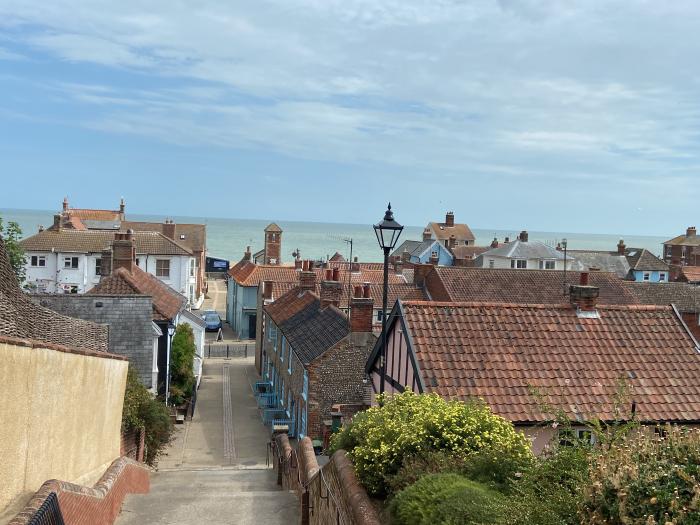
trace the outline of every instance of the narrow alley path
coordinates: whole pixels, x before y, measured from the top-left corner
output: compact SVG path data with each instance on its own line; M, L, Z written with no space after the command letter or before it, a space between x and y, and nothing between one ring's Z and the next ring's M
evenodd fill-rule
M204 364L204 374L194 419L183 427L179 427L176 437L159 463L159 471L151 475L151 493L144 495L129 495L125 501L116 524L121 525L144 524L187 524L204 523L208 525L262 523L291 525L299 521L296 495L278 490L274 471L267 466L267 446L270 431L262 424L250 386L254 376L253 359L228 359L207 359Z

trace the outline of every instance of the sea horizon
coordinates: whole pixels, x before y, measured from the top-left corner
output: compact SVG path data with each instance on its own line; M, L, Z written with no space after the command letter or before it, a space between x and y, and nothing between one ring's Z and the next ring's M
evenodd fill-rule
M381 261L382 257L371 224L342 223L292 220L275 220L127 213L128 220L161 222L166 218L172 219L177 223L202 223L207 225L207 255L228 260L234 263L241 259L248 245L254 253L263 247L263 229L273 221L283 229L282 262L288 262L293 259L292 252L300 251L302 258L324 259L333 255L336 251L342 254L346 259L350 257L350 243L344 240L353 239L353 256L368 262ZM660 236L611 233L563 232L528 230L530 240L538 240L553 246L566 237L569 250L615 250L618 240L623 239L627 247L646 248L656 255L661 255L663 242L682 232L671 233L667 236ZM55 211L35 209L0 208L0 217L5 221L16 221L20 226L25 238L37 233L40 224L47 228L52 224ZM489 245L495 236L502 243L507 236L512 241L522 229L505 229L471 228L476 238L476 245ZM424 226L406 225L399 240L399 244L405 240L421 240Z

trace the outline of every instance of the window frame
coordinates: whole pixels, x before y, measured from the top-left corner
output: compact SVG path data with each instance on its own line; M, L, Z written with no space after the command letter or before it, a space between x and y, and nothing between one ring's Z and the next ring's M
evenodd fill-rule
M511 269L527 269L527 259L517 259L513 258L512 260L511 258ZM520 266L522 262L523 266Z
M64 264L63 269L73 269L71 270L79 269L79 257L73 256L64 256Z
M308 372L305 368L303 374L302 399L303 398L305 402L308 398L309 380L308 376Z
M156 266L155 273L156 277L169 279L170 277L171 263L170 265L171 259L156 259ZM162 264L167 264L167 273L165 273L165 269L162 268ZM159 269L159 264L161 266Z
M101 276L101 266L102 258L100 257L95 259L95 267L94 265L95 271L95 275L100 276Z
M642 272L642 280L645 282L649 282L651 279L651 272Z
M42 255L33 255L31 256L30 257L30 266L33 267L46 267L46 256Z

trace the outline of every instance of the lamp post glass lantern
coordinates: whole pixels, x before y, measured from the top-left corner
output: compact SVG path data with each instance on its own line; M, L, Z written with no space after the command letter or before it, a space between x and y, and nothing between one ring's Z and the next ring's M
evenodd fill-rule
M387 334L386 318L388 295L388 260L390 252L395 247L404 227L398 223L394 218L390 202L386 211L383 220L374 226L375 233L379 244L384 253L383 297L382 318L382 343L380 355L380 367L381 371L380 384L380 394L384 394L385 386L386 364L385 354L386 356Z

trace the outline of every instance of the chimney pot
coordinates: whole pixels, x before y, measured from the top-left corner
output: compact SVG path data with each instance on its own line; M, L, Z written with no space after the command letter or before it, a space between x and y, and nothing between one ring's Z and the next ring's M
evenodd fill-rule
M581 272L580 277L580 285L585 286L587 286L589 283L589 273L584 271L585 272Z
M354 288L354 292L353 297L356 298L362 298L363 296L363 286L361 285L355 285Z
M371 287L370 283L364 283L363 286L363 297L366 298L370 298L371 296Z

